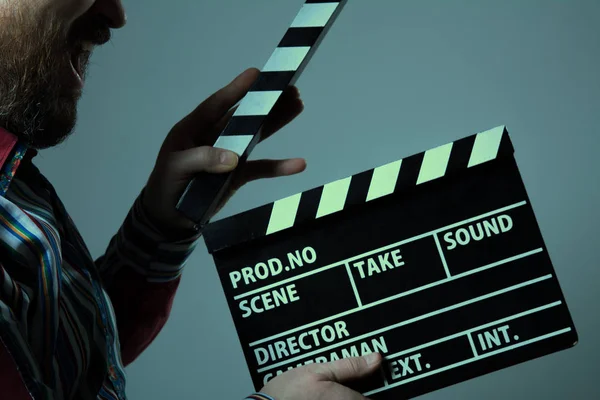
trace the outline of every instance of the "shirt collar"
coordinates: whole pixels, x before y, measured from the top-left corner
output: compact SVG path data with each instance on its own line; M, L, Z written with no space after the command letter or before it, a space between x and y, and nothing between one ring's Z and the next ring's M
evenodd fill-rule
M20 143L17 137L13 134L0 127L0 196L4 196L19 166L23 161L28 162L37 154L37 151L33 149L29 149L24 144Z

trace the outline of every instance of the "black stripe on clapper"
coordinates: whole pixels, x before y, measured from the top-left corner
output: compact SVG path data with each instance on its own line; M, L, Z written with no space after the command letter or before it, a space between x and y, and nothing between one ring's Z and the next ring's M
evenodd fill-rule
M419 154L408 157L402 160L398 178L395 188L394 192L396 192L409 188L415 187L418 177L424 156L424 152Z
M371 170L365 171L352 176L349 188L344 207L345 207L363 204L366 202L368 192L373 175L374 171L372 168Z
M446 176L468 168L468 164L472 151L475 140L475 135L473 135L468 137L458 140L453 143L446 172Z
M282 91L286 89L296 73L296 71L274 71L272 72L261 72L259 76L253 85L250 91L273 91L280 90Z
M266 118L266 116L233 116L224 130L221 134L221 136L234 135L255 135L258 130L260 129Z
M315 188L302 193L295 219L294 226L297 226L302 223L308 221L315 219L323 190L323 186Z
M498 152L498 157L515 154L514 153L514 148L507 131L505 127L503 133L501 140Z
M309 28L289 28L288 30L278 45L278 47L300 47L307 46L312 47L316 42L324 28L322 27L311 27Z
M213 253L234 244L241 243L253 238L265 236L274 204L272 203L248 211L244 213L220 220L218 224L209 225L210 234L204 236L207 247Z

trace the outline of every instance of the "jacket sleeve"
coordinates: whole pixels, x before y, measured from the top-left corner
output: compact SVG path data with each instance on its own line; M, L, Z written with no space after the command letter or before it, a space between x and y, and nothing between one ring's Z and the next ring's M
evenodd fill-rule
M252 395L243 400L275 400L275 399L265 394L261 393L255 393Z
M29 392L15 362L0 336L0 392L9 399L16 400L30 400L33 398Z
M196 232L179 233L161 232L153 223L149 215L145 213L141 205L144 194L143 189L133 205L116 235L112 238L104 255L95 261L112 304L117 321L123 363L127 365L134 361L151 343L162 329L168 319L184 265L197 244L200 234Z
M23 400L32 400L34 391L38 395L38 386L33 379L32 366L34 362L28 347L27 339L23 331L21 322L28 309L25 285L21 285L14 278L19 273L11 274L5 266L2 259L2 252L0 252L0 399ZM17 271L21 268L16 267Z

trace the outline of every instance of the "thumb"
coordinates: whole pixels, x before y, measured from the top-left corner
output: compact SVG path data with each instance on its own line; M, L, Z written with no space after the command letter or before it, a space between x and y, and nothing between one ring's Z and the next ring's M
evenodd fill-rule
M325 379L336 382L341 383L365 377L369 375L379 368L383 357L378 353L371 353L364 356L341 359L333 362L321 364L315 364L315 370L312 372L322 375Z
M186 176L190 175L194 175L201 172L218 173L222 173L232 171L238 164L239 158L236 153L226 150L209 146L202 146L189 149L174 154L170 161L172 168L178 173Z

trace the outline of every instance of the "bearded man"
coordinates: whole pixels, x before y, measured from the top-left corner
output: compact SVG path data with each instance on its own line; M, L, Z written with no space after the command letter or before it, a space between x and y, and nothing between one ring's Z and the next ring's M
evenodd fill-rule
M34 399L126 399L125 368L150 344L166 323L185 262L201 235L175 208L177 200L192 177L200 172L221 173L232 171L238 165L238 155L211 146L232 115L232 107L244 97L260 71L250 68L200 104L168 133L149 178L103 255L94 260L51 184L32 162L38 151L57 145L70 136L76 124L78 101L82 94L89 60L94 48L109 41L113 30L125 26L125 14L120 0L0 0L0 379L0 394L3 399L17 400ZM375 355L298 368L279 376L249 398L262 399L365 399L340 383L368 375L378 368L381 356ZM303 159L260 160L247 163L233 189L259 178L270 178L299 173L306 167ZM268 137L293 120L304 108L297 89L291 86L282 96L264 129L264 136Z

